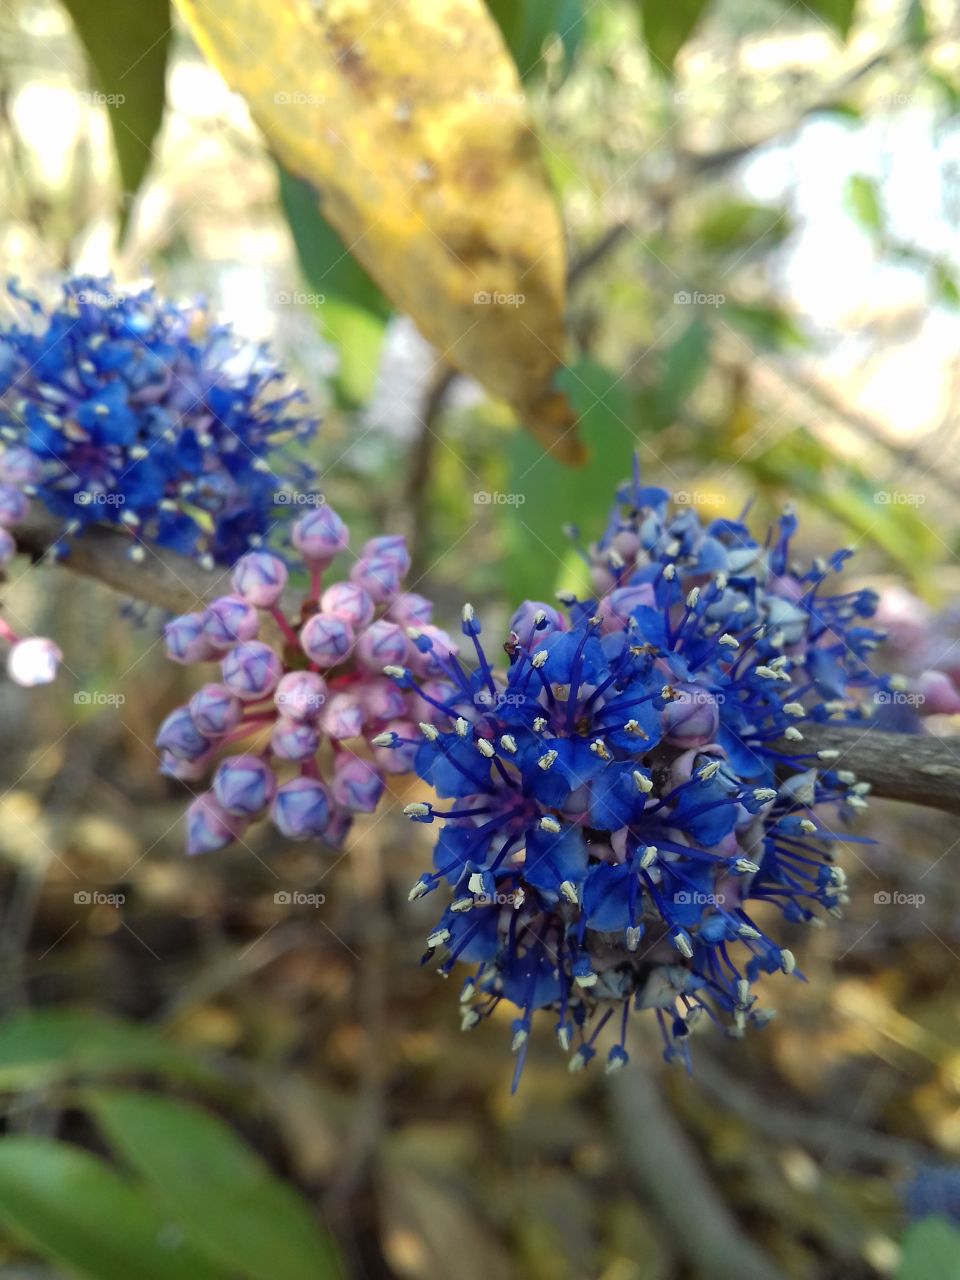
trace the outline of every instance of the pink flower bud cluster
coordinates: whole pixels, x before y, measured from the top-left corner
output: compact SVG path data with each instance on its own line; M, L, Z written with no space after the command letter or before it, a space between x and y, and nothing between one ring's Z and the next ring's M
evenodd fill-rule
M28 449L18 445L0 450L0 577L4 574L17 552L16 542L10 530L25 519L30 507L30 493L43 477L42 462ZM17 684L31 686L49 683L54 679L62 654L56 644L47 638L36 636L21 637L8 622L0 617L0 639L7 644L6 668L8 676Z
M368 540L346 579L323 584L324 572L349 543L348 526L325 504L296 521L291 530L292 544L310 572L310 588L295 618L281 605L289 573L282 559L266 551L250 551L237 562L232 572L232 593L213 601L204 612L184 615L168 623L165 636L168 655L178 663L219 662L219 673L167 717L156 736L164 773L191 782L212 776L211 787L196 798L187 812L187 851L192 854L218 850L242 835L249 824L267 814L277 830L294 839L322 838L335 846L341 845L356 813L374 811L385 788L384 774L409 771L413 747L395 751L373 741L383 733L414 741L418 724L444 717L438 707L453 693L448 683L437 678L411 637L426 634L454 652L453 642L431 625L432 605L426 598L401 590L410 562L403 538L386 536ZM427 678L421 692L401 690L383 671L402 666Z

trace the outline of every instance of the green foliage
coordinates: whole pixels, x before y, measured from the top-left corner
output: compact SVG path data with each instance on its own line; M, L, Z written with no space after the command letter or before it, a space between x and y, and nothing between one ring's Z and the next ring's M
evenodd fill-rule
M30 1137L6 1137L0 1140L0 1220L18 1241L87 1280L228 1280L228 1275L199 1255L178 1224L167 1217L140 1188L132 1186L100 1159L56 1141Z
M653 397L652 407L658 425L667 426L674 420L678 411L701 382L709 369L712 335L709 322L698 314L684 328L678 338L667 347L663 354L660 367L660 378Z
M62 1009L22 1013L0 1023L0 1089L11 1090L45 1087L68 1080L98 1078L129 1071L148 1072L179 1078L200 1079L210 1074L195 1059L175 1048L151 1028L122 1022L102 1016Z
M906 1232L902 1243L903 1253L896 1280L956 1280L960 1273L960 1230L945 1219L932 1216L914 1224Z
M672 71L677 55L692 34L709 4L709 0L639 0L643 36L655 68L662 73L669 75Z
M566 63L572 62L584 30L585 19L581 0L487 0L488 7L498 24L523 79L533 78L544 71L546 63L544 51L550 37L555 36L561 43Z
M162 124L165 102L165 77L172 22L169 0L138 0L134 5L127 0L63 0L90 60L99 89L105 98L123 190L128 200L136 194L149 166L154 142Z
M207 1254L228 1272L254 1280L320 1280L340 1274L332 1247L316 1222L308 1205L291 1188L279 1181L253 1152L219 1119L200 1108L157 1095L98 1090L87 1097L112 1146L155 1193L156 1198Z
M829 26L833 28L845 39L850 31L855 14L857 0L805 0L804 8L812 12Z
M354 407L363 403L372 390L385 323L391 312L390 304L320 211L318 194L310 184L279 167L279 189L281 204L292 234L302 272L315 299L313 303L322 333L338 349L339 361L336 389L343 404Z
M615 486L630 474L633 451L640 446L632 426L637 417L636 404L624 379L592 359L583 359L559 375L557 381L567 393L579 416L589 456L584 467L575 471L542 452L526 433L513 433L507 447L508 472L504 484L509 493L523 496L523 504L506 507L507 577L508 599L517 601L528 595L539 599L552 582L567 581L575 558L561 530L574 511L590 538L603 526Z
M878 187L875 181L861 174L853 174L848 180L845 193L847 206L851 214L864 230L873 235L879 235L884 227L884 216Z

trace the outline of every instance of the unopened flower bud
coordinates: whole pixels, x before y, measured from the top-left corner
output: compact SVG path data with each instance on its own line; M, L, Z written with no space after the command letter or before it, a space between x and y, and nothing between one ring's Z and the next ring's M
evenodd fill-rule
M236 644L255 639L259 629L259 618L256 608L241 596L224 596L212 602L203 615L203 632L212 647L221 651L231 648Z
M277 758L290 761L301 761L315 756L319 746L319 732L314 724L291 719L281 714L275 722L271 737L271 747Z
M284 716L294 720L312 723L318 719L327 701L328 694L325 680L317 673L305 671L294 671L288 673L281 678L274 694L274 702L279 712Z
M237 646L228 653L221 663L222 682L242 701L254 701L270 695L276 687L283 672L281 660L271 647L259 641L250 641Z
M300 631L300 642L303 650L311 661L322 667L332 667L345 657L353 645L354 635L352 628L339 616L323 613L317 613L310 617Z
M335 615L349 624L355 631L368 625L374 617L375 605L370 595L360 586L352 582L343 581L331 584L320 597L320 611L326 614Z
M298 777L282 784L277 790L270 811L270 817L275 827L284 835L291 839L306 839L323 836L330 820L330 802L326 788L317 780L304 777Z
M333 796L338 805L351 812L374 812L384 789L384 783L377 769L368 762L356 756L343 752L336 759L331 787Z
M279 602L288 579L287 567L280 558L266 551L254 551L243 555L234 567L231 578L232 585L239 596L258 608L269 608Z
M241 702L225 685L217 683L208 683L195 693L188 704L191 717L197 729L208 738L222 737L239 724L243 714L243 707Z
M292 543L307 561L318 567L324 567L346 548L349 542L349 529L332 508L325 504L315 508L294 522L291 534Z
M373 672L380 673L386 665L402 665L406 657L408 649L408 639L399 625L385 620L378 620L367 627L358 638L355 651L358 662Z
M221 761L214 775L213 788L217 801L225 811L231 815L250 818L257 816L272 800L276 787L276 778L261 756L248 754L228 757Z

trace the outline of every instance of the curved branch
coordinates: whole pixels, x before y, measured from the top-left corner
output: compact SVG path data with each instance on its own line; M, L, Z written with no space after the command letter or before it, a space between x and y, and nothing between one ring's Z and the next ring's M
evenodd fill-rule
M82 575L96 579L125 594L176 613L189 612L196 609L217 589L222 589L228 575L226 570L206 571L189 557L139 542L118 530L104 526L93 526L71 541L69 555L58 563ZM44 516L32 515L13 530L19 549L36 561L42 559L62 535L62 523ZM129 553L136 547L142 548L143 558L135 562Z
M870 784L873 795L893 799L960 814L960 738L940 738L933 735L893 733L866 727L826 724L804 724L802 742L779 741L775 747L784 754L804 756L816 751L838 751L838 756L830 762L832 767L849 770L856 774L858 780Z
M960 737L940 738L932 735L891 733L867 727L827 724L805 724L803 742L779 741L775 746L785 755L803 757L822 750L839 752L833 766L854 772L859 780L870 784L873 795L960 814ZM129 596L177 613L197 610L215 591L225 589L228 570L203 570L190 558L140 542L133 544L130 537L115 529L94 526L74 540L63 566L104 583ZM58 539L62 526L47 517L32 516L15 530L20 549L38 561ZM130 558L131 544L143 550L143 557L138 563Z

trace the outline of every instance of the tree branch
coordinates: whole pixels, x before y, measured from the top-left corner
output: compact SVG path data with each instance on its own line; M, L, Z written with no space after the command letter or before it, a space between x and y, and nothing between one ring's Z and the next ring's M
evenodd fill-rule
M129 536L113 528L94 526L73 540L67 557L60 563L77 573L96 579L129 596L177 613L189 612L198 608L216 590L228 590L228 576L225 570L206 571L189 557L132 540ZM19 549L37 562L60 539L63 524L44 516L32 515L13 530ZM140 546L145 554L139 563L131 559L130 552L134 546Z
M893 733L866 727L826 724L808 724L803 727L803 742L778 741L775 745L784 755L801 756L824 750L839 751L838 757L830 762L833 767L853 771L859 781L870 783L873 795L960 814L960 738L940 738L933 735Z
M828 724L807 724L802 742L778 741L776 750L796 758L824 750L839 751L834 766L851 770L861 782L870 783L873 794L960 815L960 737L940 738L932 735L892 733L865 727ZM62 566L109 585L121 593L176 613L194 611L217 591L227 590L227 570L204 570L188 557L141 543L133 544L130 538L116 529L94 526L75 539ZM15 529L19 549L39 561L59 538L62 526L47 517L33 516ZM132 561L129 554L132 545L139 545L145 553L141 562Z

